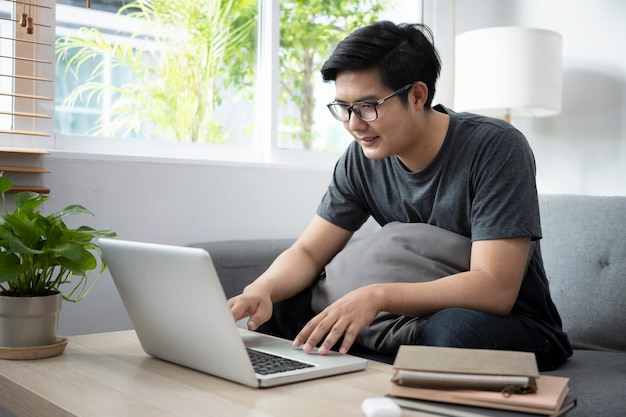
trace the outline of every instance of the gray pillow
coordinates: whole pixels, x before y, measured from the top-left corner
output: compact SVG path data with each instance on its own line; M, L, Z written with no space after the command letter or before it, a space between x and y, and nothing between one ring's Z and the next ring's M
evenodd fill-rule
M433 280L456 273L469 270L471 240L463 236L428 224L391 222L378 231L367 237L349 244L335 256L325 269L325 273L313 287L312 309L317 313L352 290L375 283L412 282L423 282ZM426 319L417 317L402 317L382 311L373 323L365 328L359 333L356 342L370 349L383 353L394 353L401 344L407 344L416 337Z

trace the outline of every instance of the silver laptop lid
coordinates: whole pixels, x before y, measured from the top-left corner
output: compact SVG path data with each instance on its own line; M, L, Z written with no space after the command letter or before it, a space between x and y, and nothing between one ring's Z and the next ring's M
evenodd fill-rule
M149 355L247 385L256 386L258 382L251 364L247 358L245 347L227 302L209 254L201 249L144 243L102 238L99 243L115 284L144 350Z

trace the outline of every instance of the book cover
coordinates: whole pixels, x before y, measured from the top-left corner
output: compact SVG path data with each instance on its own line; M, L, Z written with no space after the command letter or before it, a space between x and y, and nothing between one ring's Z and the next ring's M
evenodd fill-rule
M450 373L474 374L479 375L509 375L535 377L539 376L539 373L534 353L526 352L500 350L435 347L416 345L401 345L393 365L395 369Z

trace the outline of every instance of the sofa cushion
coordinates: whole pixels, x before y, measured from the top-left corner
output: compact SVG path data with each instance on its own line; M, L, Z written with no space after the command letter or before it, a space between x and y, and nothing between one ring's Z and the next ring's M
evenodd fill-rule
M626 402L623 398L626 381L626 355L621 352L603 352L588 350L575 350L573 356L566 363L556 371L545 372L541 374L564 376L569 378L570 394L578 399L578 405L568 416L574 417L611 416L626 416Z
M266 270L277 256L290 246L295 239L260 239L258 240L238 240L195 243L187 246L202 248L207 251L211 257L227 298L240 294L244 288Z
M349 243L342 251L338 253L326 267L325 272L313 287L311 306L313 311L318 313L331 304L351 291L375 283L400 282L424 282L433 280L469 269L470 259L471 241L466 237L435 226L423 223L412 223L390 222L376 232L364 238ZM407 344L415 340L416 334L425 322L425 318L417 318L400 316L386 312L380 312L373 322L361 329L354 342L371 350L383 353L395 353L401 344Z
M313 310L318 313L329 305L353 290L373 283L430 281L469 269L471 242L468 238L432 225L421 223L412 223L390 222L376 232L364 238L352 242L336 255L326 267L324 276L316 283L313 290L312 305Z
M550 284L552 296L563 320L563 327L575 348L626 351L626 197L596 197L575 195L540 195L540 207L543 236L541 247L545 268Z

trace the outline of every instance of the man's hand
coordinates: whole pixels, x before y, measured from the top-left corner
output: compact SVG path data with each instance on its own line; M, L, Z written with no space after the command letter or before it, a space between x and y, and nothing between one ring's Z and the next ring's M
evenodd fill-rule
M269 295L262 292L250 291L244 290L243 293L228 300L228 304L235 319L238 320L248 317L247 326L249 330L255 330L262 324L271 318L273 307L272 301Z
M293 341L295 347L303 346L304 352L311 352L318 343L325 339L317 351L322 355L327 354L334 345L343 337L339 352L345 355L352 345L359 331L373 321L381 310L378 301L381 291L379 285L371 285L354 290L330 305L307 323Z

